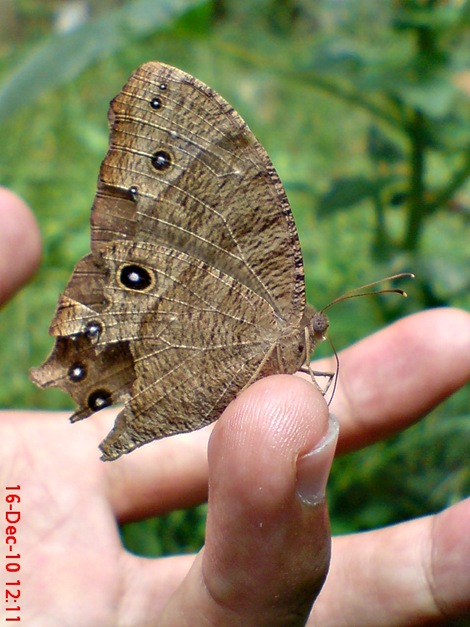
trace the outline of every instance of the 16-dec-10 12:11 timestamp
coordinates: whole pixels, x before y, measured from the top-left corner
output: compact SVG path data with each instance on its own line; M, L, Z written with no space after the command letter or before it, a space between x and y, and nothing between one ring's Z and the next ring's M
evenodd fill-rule
M18 575L21 568L20 561L21 556L17 549L17 537L18 525L21 519L21 513L18 508L21 501L19 493L21 486L7 486L5 498L5 519L6 523L5 532L5 543L6 547L5 560L6 581L5 582L5 610L6 616L5 621L13 622L17 622L21 621L19 600L21 595L21 584L19 576L14 580L15 574Z

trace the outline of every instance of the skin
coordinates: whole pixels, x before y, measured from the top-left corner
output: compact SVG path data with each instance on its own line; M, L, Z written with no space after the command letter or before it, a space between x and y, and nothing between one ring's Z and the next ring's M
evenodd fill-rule
M0 470L4 486L21 484L21 522L18 526L18 550L21 554L22 621L37 626L249 625L351 625L374 626L450 624L451 618L470 614L470 498L438 514L384 529L333 539L330 573L311 612L329 560L329 533L324 499L310 505L299 497L298 490L320 490L329 469L335 441L320 454L308 456L327 430L328 410L316 387L297 376L280 375L257 382L233 401L213 428L152 443L112 463L100 462L97 445L112 424L114 412L106 411L72 427L62 412L2 411L0 418ZM358 449L406 428L470 380L470 315L457 309L425 311L403 319L341 353L341 377L331 409L341 424L338 453ZM209 495L206 545L198 555L149 560L126 553L121 544L116 523L163 513L202 502ZM39 234L34 218L22 201L5 190L0 190L0 292L3 302L24 284L40 262ZM329 362L315 363L315 369L331 369Z

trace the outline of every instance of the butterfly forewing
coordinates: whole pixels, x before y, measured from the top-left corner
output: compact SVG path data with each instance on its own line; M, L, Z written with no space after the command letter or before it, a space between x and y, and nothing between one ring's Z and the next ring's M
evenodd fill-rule
M112 122L110 148L101 168L97 197L93 209L93 246L95 250L105 241L114 241L122 232L136 240L162 244L191 254L234 277L268 300L283 319L291 321L300 319L305 304L303 267L298 237L290 208L281 183L267 154L242 119L225 100L198 80L180 70L158 63L150 63L141 67L131 78L111 104ZM115 190L134 199L125 201L126 212L120 206L110 212L117 218L110 223L109 197ZM152 157L157 154L167 155L167 162L156 168ZM157 97L160 105L156 108L152 105Z

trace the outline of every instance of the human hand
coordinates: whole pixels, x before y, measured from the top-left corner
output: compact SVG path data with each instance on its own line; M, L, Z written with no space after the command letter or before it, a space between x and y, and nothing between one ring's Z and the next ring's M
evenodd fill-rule
M320 494L335 442L318 455L307 456L327 430L327 408L314 386L297 377L277 376L257 382L230 405L213 429L207 454L208 429L156 442L110 464L99 462L97 444L109 429L113 412L101 412L89 420L71 427L62 413L4 411L0 417L0 464L4 485L21 484L21 524L18 539L21 560L22 619L26 624L111 625L303 625L328 563L328 530L324 501L308 505L297 494ZM411 625L442 618L442 608L450 612L470 608L468 521L470 517L470 504L468 500L439 515L369 534L339 538L334 545L331 572L312 615L321 625L354 624ZM405 319L344 352L341 376L349 388L338 387L333 407L342 424L340 450L357 448L409 425L469 378L470 316L455 310L435 310ZM205 499L209 480L209 510L205 549L195 558L187 556L150 560L128 554L121 545L116 521L132 520L192 505ZM34 224L13 197L2 194L0 200L24 225L19 246L35 251ZM38 260L33 254L20 272L0 273L4 296L20 285ZM401 374L404 361L411 375L405 380Z

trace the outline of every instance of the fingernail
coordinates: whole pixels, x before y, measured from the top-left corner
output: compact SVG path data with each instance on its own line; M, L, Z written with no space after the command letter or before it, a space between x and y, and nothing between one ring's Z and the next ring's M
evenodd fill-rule
M327 431L314 449L297 460L297 491L300 497L306 504L313 505L317 504L324 499L325 495L326 486L336 447L339 431L339 424L336 418L330 413L329 418Z

